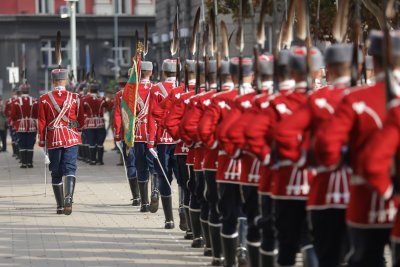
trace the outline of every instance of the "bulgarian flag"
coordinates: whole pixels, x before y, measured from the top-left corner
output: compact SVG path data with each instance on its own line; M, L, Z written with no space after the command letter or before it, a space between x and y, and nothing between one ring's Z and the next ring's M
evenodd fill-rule
M133 62L132 72L128 81L124 88L123 95L121 101L121 111L122 121L124 129L124 140L127 146L130 148L134 146L135 136L136 108L139 84L140 72L140 57L137 57Z

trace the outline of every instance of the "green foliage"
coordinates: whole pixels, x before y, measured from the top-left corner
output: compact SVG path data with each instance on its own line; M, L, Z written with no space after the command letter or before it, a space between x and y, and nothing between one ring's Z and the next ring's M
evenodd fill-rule
M232 15L234 19L238 17L239 16L240 6L240 1L242 1L243 11L243 17L245 18L249 18L251 14L250 9L249 1L247 0L217 0L218 6L218 13L223 14L232 14ZM252 0L253 6L255 9L260 6L260 4L262 0ZM207 0L206 4L209 9L214 7L214 0Z

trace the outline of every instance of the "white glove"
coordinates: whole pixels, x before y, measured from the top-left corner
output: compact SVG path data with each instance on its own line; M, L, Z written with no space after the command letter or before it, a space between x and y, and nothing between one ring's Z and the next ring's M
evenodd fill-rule
M158 156L157 151L153 148L149 148L150 153L152 154L154 158L158 158Z
M45 158L44 159L44 163L46 164L50 164L50 160L47 153L46 152L44 148L43 148L42 152L43 152Z
M49 155L45 155L45 164L50 164L50 160L48 156Z

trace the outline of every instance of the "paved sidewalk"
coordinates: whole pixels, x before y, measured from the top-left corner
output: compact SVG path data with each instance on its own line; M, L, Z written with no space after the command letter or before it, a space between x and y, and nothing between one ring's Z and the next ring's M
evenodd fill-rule
M123 168L115 166L119 158L113 150L105 153L105 166L92 166L79 162L73 212L71 216L55 215L55 201L51 186L51 179L48 177L47 196L44 195L44 170L42 152L36 149L34 161L35 169L20 169L16 160L11 157L11 153L0 153L0 266L63 266L67 267L82 266L208 266L212 259L202 256L202 249L190 249L190 241L183 239L183 232L177 227L179 220L176 207L175 214L176 230L163 230L164 222L162 207L156 214L138 212L138 208L129 205L131 197L129 187L125 179ZM174 182L174 203L177 208L177 188Z

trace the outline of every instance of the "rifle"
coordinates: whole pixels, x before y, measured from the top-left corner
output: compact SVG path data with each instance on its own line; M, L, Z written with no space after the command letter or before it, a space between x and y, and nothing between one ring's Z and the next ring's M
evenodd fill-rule
M149 46L148 45L148 29L147 22L145 22L144 29L144 33L143 50L143 60L145 60L145 58L148 53Z
M351 86L353 87L357 85L358 77L358 64L359 60L358 55L358 50L360 47L360 39L361 29L360 8L360 4L359 0L356 1L355 11L356 17L355 16L354 27L354 33L353 37L354 41L351 68Z
M209 27L209 26L210 25L206 24L205 29L205 30L203 33L202 53L203 55L204 64L205 82L205 91L207 91L209 90L208 85L209 80L208 78L208 74L209 62L207 54L208 48Z
M243 53L244 45L243 26L243 0L240 0L239 13L239 24L236 37L236 47L239 51L239 72L238 79L239 77L238 85L239 83L238 90L238 95L242 94L241 93L241 89L243 84Z
M388 11L388 2L389 1L385 0L383 1L384 5L383 4L384 11L383 9L384 17L384 25L383 29L384 35L383 45L384 49L383 62L383 66L385 75L386 89L386 102L389 102L396 97L394 94L391 74L392 66L392 46L388 23L388 13L391 14Z
M199 54L198 52L199 48L199 38L198 34L200 15L200 7L199 7L196 12L195 18L194 19L192 32L192 36L190 44L190 51L193 57L197 51L196 73L196 85L195 89L196 91L196 95L199 91L199 84L198 84L200 80L200 67L198 58Z
M211 14L210 20L211 28L211 36L212 40L211 45L211 55L213 58L215 54L216 64L216 77L217 85L216 92L220 92L222 87L221 76L221 56L219 51L217 47L220 42L219 29L217 23L218 7L217 2L218 1L214 0L214 8L212 8L210 12Z

